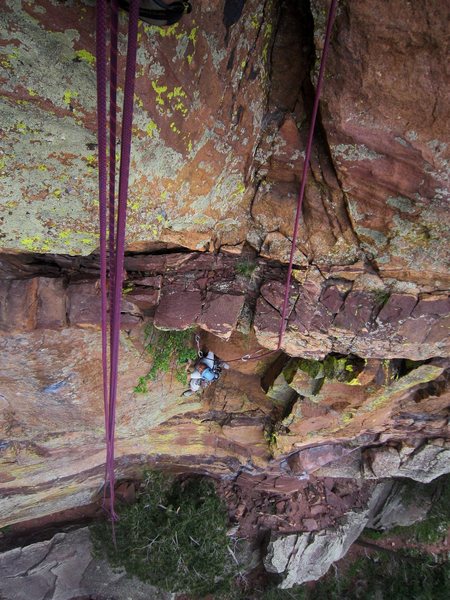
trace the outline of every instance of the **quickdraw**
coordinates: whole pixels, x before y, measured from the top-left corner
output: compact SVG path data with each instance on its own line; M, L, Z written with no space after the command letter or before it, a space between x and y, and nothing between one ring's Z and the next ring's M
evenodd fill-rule
M199 358L203 358L204 355L200 347L200 338L199 334L196 334L195 336L195 340L197 348L197 354Z

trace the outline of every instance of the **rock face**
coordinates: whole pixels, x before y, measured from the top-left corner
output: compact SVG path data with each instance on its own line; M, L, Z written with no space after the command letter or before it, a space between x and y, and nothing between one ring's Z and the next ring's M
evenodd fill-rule
M328 0L198 1L180 23L164 29L140 24L127 239L127 284L123 296L117 444L117 477L138 477L143 464L235 480L280 499L279 517L308 478L353 479L371 489L377 481L395 476L430 482L448 470L449 270L447 213L448 123L445 74L447 3L428 0L407 5L399 0L339 2L295 257L287 326L281 352L275 353L288 256ZM3 132L0 159L0 468L0 527L94 501L101 491L105 461L100 358L98 267L91 252L97 248L94 2L80 0L72 2L5 0L1 15L0 96ZM156 329L200 328L204 345L229 362L232 368L202 396L181 397L183 386L170 375L161 376L146 394L135 394L134 387L150 368L144 349L148 324ZM309 499L302 504L301 534L281 544L312 561L324 550L327 534L335 538L325 565L344 552L364 521L363 508L339 530L319 512L308 517ZM119 71L123 74L127 18L120 14ZM337 505L333 518L342 517L343 508L330 481L323 488ZM339 374L324 373L327 359L346 363ZM261 351L262 360L242 362L239 357ZM274 558L273 570L283 569L287 563ZM314 372L300 367L314 360Z
M406 279L426 280L439 288L448 273L448 254L441 242L448 234L446 218L448 207L448 160L449 116L447 103L448 83L439 66L446 52L443 36L446 22L449 16L449 7L429 1L406 6L394 0L374 4L370 2L344 3L338 16L324 93L323 118L328 144L346 202L353 229L361 246L385 276ZM320 43L324 25L323 14L324 2L319 0L312 3L316 26L315 38Z
M241 263L239 257L194 253L174 253L169 255L135 255L126 258L125 265L129 279L123 295L121 311L121 327L128 330L141 324L150 318L159 329L186 329L196 325L226 340L236 328L237 322L252 291L249 287L247 278L239 275L238 270ZM72 273L74 260L50 261L50 268L54 268L60 277L40 277L38 268L34 276L5 273L0 281L0 332L7 334L42 329L58 330L68 327L93 328L98 329L100 325L100 285L97 260L91 262L92 273ZM4 270L12 268L10 256L3 259Z
M447 471L449 449L446 439L448 361L440 359L428 364L416 365L407 373L401 373L395 361L329 358L323 363L293 358L282 372L285 397L266 396L260 386L260 375L272 357L248 365L238 360L257 343L234 329L244 307L256 301L252 280L236 274L237 258L195 253L132 255L125 261L131 289L124 295L117 428L118 477L138 475L142 462L229 477L244 468L254 477L267 470L271 474L266 489L294 492L299 478L326 469L337 476L371 479L404 475L420 481L430 481ZM3 360L0 368L2 433L0 471L3 496L0 502L4 525L89 503L98 495L103 479L104 453L98 303L95 262L75 269L69 258L60 258L46 266L53 272L59 269L59 278L31 277L31 264L17 265L16 257L11 264L3 261L2 299L1 308L4 335L0 338ZM194 324L204 328L203 343L233 366L204 396L185 398L180 396L184 388L172 375L162 376L142 395L133 390L150 367L143 349L148 340L145 330L151 321L160 327L184 328ZM258 262L259 277L273 277L278 268ZM268 283L261 292L273 302L278 287ZM15 266L24 279L12 278L10 271ZM313 376L304 365L312 364L319 370ZM342 372L352 375L341 382Z
M301 273L305 279L302 284L293 283L291 294L291 309L282 348L290 355L317 358L322 358L331 352L346 354L352 353L369 358L385 358L402 357L418 360L449 355L450 311L450 301L448 293L402 293L391 291L379 278L361 273L354 282L337 276L333 269L327 278L316 271ZM278 281L264 283L257 306L254 325L259 343L270 348L277 348L280 316L284 294L284 285Z
M310 581L315 581L324 575L332 564L344 556L352 544L362 532L367 521L367 510L359 513L352 513L345 517L339 527L332 530L325 529L317 533L301 534L277 537L270 542L267 555L264 562L266 570L284 576L279 588L286 589Z
M406 429L411 437L415 435L433 437L447 434L447 426L449 399L447 388L448 369L443 366L428 364L419 366L408 373L401 375L397 369L389 373L392 364L387 361L369 360L361 373L346 381L340 381L331 375L319 379L320 373L314 378L305 371L314 367L328 368L332 361L328 359L322 363L292 358L279 378L285 378L285 386L294 393L299 390L299 395L285 407L285 416L277 430L276 453L282 455L306 444L324 443L337 438L340 442L382 435L386 441L390 435L394 439L403 440L403 433ZM301 459L306 471L310 471L312 466L319 467L319 456L309 459ZM408 458L407 454L398 460L396 469ZM368 472L373 471L377 477L378 466L374 463ZM426 468L422 476L426 478L431 472ZM439 459L433 472L439 473ZM298 387L299 373L303 383ZM397 454L396 448L391 448L389 452Z
M280 588L285 589L310 581L315 581L324 575L332 564L344 556L352 544L366 527L388 528L398 525L408 525L424 518L430 506L430 498L436 490L436 486L422 486L415 484L385 482L377 485L365 507L357 511L348 512L341 520L337 527L322 529L321 531L288 535L272 534L264 561L265 568L271 573L275 573L281 576Z
M140 24L130 201L127 237L129 247L137 249L154 240L173 242L195 249L226 247L237 249L246 240L267 256L286 261L317 64L314 55L322 46L327 1L248 2L236 4L223 1L215 5L199 0L181 22L166 29ZM446 220L448 137L445 72L437 66L445 63L448 5L428 1L404 11L400 0L364 2L341 4L335 23L322 104L322 129L315 141L296 262L322 265L350 264L363 257L384 276L404 281L427 282L436 290L448 287L448 252ZM81 0L64 7L42 0L29 5L19 0L7 0L2 16L3 40L1 59L4 150L1 166L3 196L1 229L4 248L88 255L97 245L95 193L96 181L94 7ZM126 17L120 15L119 72L124 72Z
M130 578L121 570L111 568L106 561L93 559L91 555L92 547L88 530L84 528L68 533L58 533L52 539L9 551L0 554L0 595L5 600L75 600L80 598L103 597L112 597L116 600L127 600L132 596L133 600L166 600L172 595L163 593L148 584L144 584L134 577Z
M200 250L216 244L236 244L246 238L242 215L247 213L251 194L249 166L259 138L265 110L267 82L274 23L274 4L252 0L242 5L232 21L228 21L229 3L212 6L209 2L195 2L192 13L177 24L167 28L139 24L133 148L127 239L130 247L154 240L164 240ZM96 195L96 164L95 15L93 3L80 0L63 7L45 0L29 5L19 0L8 0L2 12L2 111L5 142L1 168L3 179L2 234L4 247L12 249L79 254L87 254L98 246ZM121 10L119 45L119 73L123 75L125 66L127 18ZM119 99L121 103L123 81L119 79Z

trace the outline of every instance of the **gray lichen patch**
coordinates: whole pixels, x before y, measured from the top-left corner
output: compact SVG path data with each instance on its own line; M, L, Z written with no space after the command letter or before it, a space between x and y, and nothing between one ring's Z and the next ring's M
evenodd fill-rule
M389 197L386 202L390 206L397 209L401 212L410 213L414 213L416 209L414 202L408 198L400 196L396 197Z
M15 103L4 101L2 105L3 126L6 133L6 151L0 184L1 195L0 206L2 245L7 248L44 252L89 253L98 245L94 235L96 227L96 158L88 148L90 144L95 144L95 135L69 117L52 114L31 103L23 106L19 115ZM63 238L59 237L62 232L71 232Z
M370 161L382 158L382 156L373 150L362 144L337 144L330 146L333 155L337 160L352 161Z

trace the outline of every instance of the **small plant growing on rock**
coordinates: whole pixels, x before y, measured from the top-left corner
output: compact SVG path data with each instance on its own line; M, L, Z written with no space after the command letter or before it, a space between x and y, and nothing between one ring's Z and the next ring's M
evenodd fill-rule
M202 478L194 478L184 482L177 481L161 473L148 472L135 504L118 507L119 519L115 525L116 547L113 542L109 522L101 521L90 527L95 557L107 557L112 566L123 567L131 575L167 591L187 593L197 597L210 593L218 594L229 590L236 574L236 570L229 551L227 534L228 518L226 508L218 496L212 483Z
M189 329L184 331L160 331L154 330L150 324L145 331L147 342L145 349L152 362L152 366L147 374L139 378L138 383L133 390L137 393L146 393L148 390L147 385L149 381L154 381L160 373L174 372L176 380L185 385L187 384L187 373L185 368L188 361L196 359L197 355L196 351L192 346L193 329Z
M245 277L250 278L253 274L257 266L256 263L252 262L248 260L243 260L236 263L235 268L236 273Z

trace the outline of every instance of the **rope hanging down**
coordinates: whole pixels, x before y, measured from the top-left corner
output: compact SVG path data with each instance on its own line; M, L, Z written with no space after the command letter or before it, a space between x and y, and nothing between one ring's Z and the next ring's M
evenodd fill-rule
M139 0L131 0L129 4L129 26L121 144L117 216L115 202L115 179L116 123L118 0L111 0L109 25L110 35L110 105L109 128L109 187L108 177L106 89L107 78L106 36L107 28L107 0L97 0L96 48L97 56L97 101L98 123L99 189L101 293L102 358L106 445L105 494L108 484L110 491L110 512L112 520L116 519L114 508L114 447L118 368L121 299L122 293L127 199L130 162L135 74L136 65ZM329 9L326 32L311 120L295 220L289 264L282 310L277 348L262 354L260 350L236 360L255 360L274 353L281 348L288 318L289 294L295 250L317 115L332 27L336 12L337 0L332 0ZM109 308L110 313L109 330L109 379L108 374L108 300L107 289L108 269L110 285ZM109 262L107 258L107 244L109 252Z
M109 198L109 218L108 220L107 183L108 160L107 153L107 122L106 99L107 68L106 47L107 17L107 0L98 0L97 5L96 49L97 53L97 86L99 186L100 251L101 287L102 360L106 447L105 495L108 484L110 491L110 513L113 520L117 517L114 510L114 447L120 324L120 317L123 275L127 199L131 146L135 71L136 65L139 0L131 0L130 7L126 71L124 93L117 216L115 206L115 171L116 130L117 48L118 0L111 0L110 26L111 38L110 64ZM108 310L107 281L108 269L110 282L109 361L109 380L108 382L107 314ZM107 258L107 242L109 238L109 265Z
M288 310L292 273L300 220L307 179L308 171L312 149L313 140L324 76L326 61L329 48L332 28L336 14L338 0L332 0L329 8L324 43L317 82L316 90L310 124L301 179L301 185L298 197L292 239L290 256L286 281L278 335L278 342L275 350L265 352L261 354L261 350L248 354L236 359L227 359L227 362L258 360L262 358L273 354L281 349L289 317Z
M332 28L336 13L337 5L337 0L332 0L328 14L326 31L317 84L306 149L301 181L301 185L298 198L296 214L292 239L291 250L282 309L277 350L281 349L283 339L287 324L287 315L289 299L289 293L291 281L293 265L300 219L306 185L308 171L319 104L323 83L326 61L329 48Z

